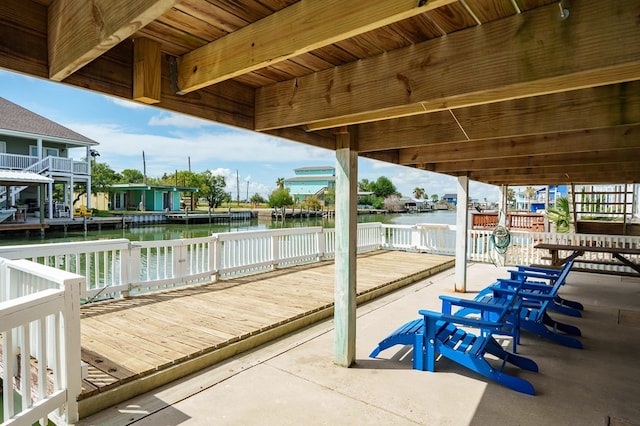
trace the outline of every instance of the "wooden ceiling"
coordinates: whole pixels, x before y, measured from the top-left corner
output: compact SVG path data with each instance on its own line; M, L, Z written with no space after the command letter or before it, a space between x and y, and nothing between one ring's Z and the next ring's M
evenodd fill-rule
M1 0L0 5L0 68L44 78L251 130L264 132L320 147L336 149L336 129L347 129L355 136L361 156L494 184L625 183L640 182L640 2L613 0L567 1L525 0Z

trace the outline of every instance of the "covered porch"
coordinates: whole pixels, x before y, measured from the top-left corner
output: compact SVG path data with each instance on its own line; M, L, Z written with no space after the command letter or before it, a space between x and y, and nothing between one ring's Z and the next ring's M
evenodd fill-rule
M328 320L154 391L130 400L83 420L79 424L120 424L153 425L161 421L167 424L516 424L524 425L556 424L637 425L640 418L640 407L633 402L640 399L640 389L635 378L640 376L637 354L640 350L640 321L637 306L640 301L640 279L572 272L561 294L585 304L584 318L557 317L582 328L584 350L571 349L528 335L523 336L520 352L536 361L540 367L540 373L512 371L535 384L537 395L533 397L518 393L483 378L445 359L437 362L435 374L411 369L411 347L397 346L381 353L377 360L367 357L381 338L401 323L417 316L418 308L439 309L438 294L452 294L454 270L447 270L358 307L356 360L353 368L343 370L332 363L333 322ZM499 276L505 276L505 269L486 264L473 264L468 267L469 297Z
M638 157L640 53L639 6L633 2L603 1L558 2L554 0L512 1L413 0L399 1L245 1L242 8L225 1L115 1L112 13L79 2L10 0L0 3L0 33L7 46L0 54L0 67L207 119L336 151L336 258L334 343L322 342L322 358L302 357L282 371L320 370L353 385L359 395L372 395L379 390L388 401L400 373L364 387L355 378L361 369L336 369L331 362L344 366L358 365L366 346L355 333L364 325L356 319L356 248L357 160L359 156L422 170L448 174L457 178L459 206L466 205L470 179L500 186L569 183L630 183L639 181ZM453 415L464 410L460 394L469 386L455 387L456 376L447 381L454 386L404 394L397 402L412 401L405 414L424 412L425 398L445 388ZM465 292L473 283L467 279L466 246L467 214L459 207L456 273L447 288ZM245 398L258 387L248 383L240 390L243 410L258 419L264 413L253 408L276 393ZM479 409L493 411L495 420L514 397L504 394ZM618 378L631 378L636 359L619 359L614 366L626 369ZM303 418L322 408L325 416L335 415L334 405L313 403ZM581 380L572 384L579 387L590 372L574 361ZM552 383L548 389L561 389L571 396L583 393ZM387 317L373 326L379 334L390 321ZM610 335L602 333L598 344L607 344ZM599 407L596 399L584 404L590 409ZM629 402L634 390L630 390L620 400ZM565 419L563 407L557 407L558 419ZM338 380L333 389L349 388ZM637 348L623 347L626 353L637 353ZM423 307L431 301L413 299Z

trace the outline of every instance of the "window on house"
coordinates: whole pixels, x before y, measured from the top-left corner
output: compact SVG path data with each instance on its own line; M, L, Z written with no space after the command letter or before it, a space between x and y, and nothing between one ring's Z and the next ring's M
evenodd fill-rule
M44 158L45 157L50 156L54 157L58 157L59 155L59 150L56 148L43 147ZM30 144L29 151L29 155L32 156L37 157L38 153L37 146L31 145Z

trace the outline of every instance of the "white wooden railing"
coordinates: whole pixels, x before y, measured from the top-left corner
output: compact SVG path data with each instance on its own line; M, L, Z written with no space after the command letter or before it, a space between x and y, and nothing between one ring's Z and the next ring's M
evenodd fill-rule
M149 291L166 289L186 284L211 281L222 278L333 258L335 254L335 230L317 227L223 233L201 238L134 242L123 239L68 243L0 247L0 257L15 259L25 258L38 263L82 275L86 277L85 302L106 298L115 298ZM377 223L367 223L358 225L358 252L380 249L416 251L455 256L455 226L426 224L414 225L389 225ZM632 247L640 247L640 237L512 231L510 245L505 257L505 264L550 264L546 250L533 249L536 243L590 244ZM496 255L491 244L491 230L469 230L467 257L471 261L492 263L496 260ZM588 270L615 272L631 272L628 267L605 262L605 255L597 253L586 253L575 265ZM640 262L632 256L631 261Z
M71 158L48 156L42 159L35 156L21 155L16 154L0 153L0 169L23 170L38 173L48 170L56 172L72 173L78 175L88 175L88 166L86 161L76 161Z
M25 260L12 260L0 259L0 318L1 348L0 374L2 386L4 425L30 425L39 421L45 425L49 419L58 424L68 424L78 421L77 396L81 393L80 316L79 305L81 290L85 288L85 277Z
M215 234L209 237L163 241L131 242L126 239L0 247L0 273L0 323L2 358L1 362L5 423L10 424L30 424L47 417L60 422L72 422L77 420L76 396L80 393L80 360L79 303L106 297L118 297L191 283L209 281L222 277L251 273L291 265L329 259L335 257L335 230L311 227ZM377 222L358 225L358 252L380 249L404 250L455 255L455 225L384 225ZM506 264L548 264L546 251L534 249L535 243L549 243L640 248L640 237L603 235L563 234L513 231L511 235L511 244L506 254ZM491 231L471 230L468 234L468 257L471 261L492 262ZM613 265L599 253L586 253L575 265L593 271L628 272L627 266ZM22 394L21 410L15 413L13 397L17 393ZM640 262L636 255L631 261Z

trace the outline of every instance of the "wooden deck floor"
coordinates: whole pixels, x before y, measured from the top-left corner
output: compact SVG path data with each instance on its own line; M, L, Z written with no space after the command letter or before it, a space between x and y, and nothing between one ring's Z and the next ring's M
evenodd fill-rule
M82 417L201 369L332 315L334 288L334 262L327 261L160 293L137 296L132 298L86 305L81 309L82 359L90 365L80 398L80 413ZM453 266L453 257L392 251L379 251L358 256L357 266L358 304Z

